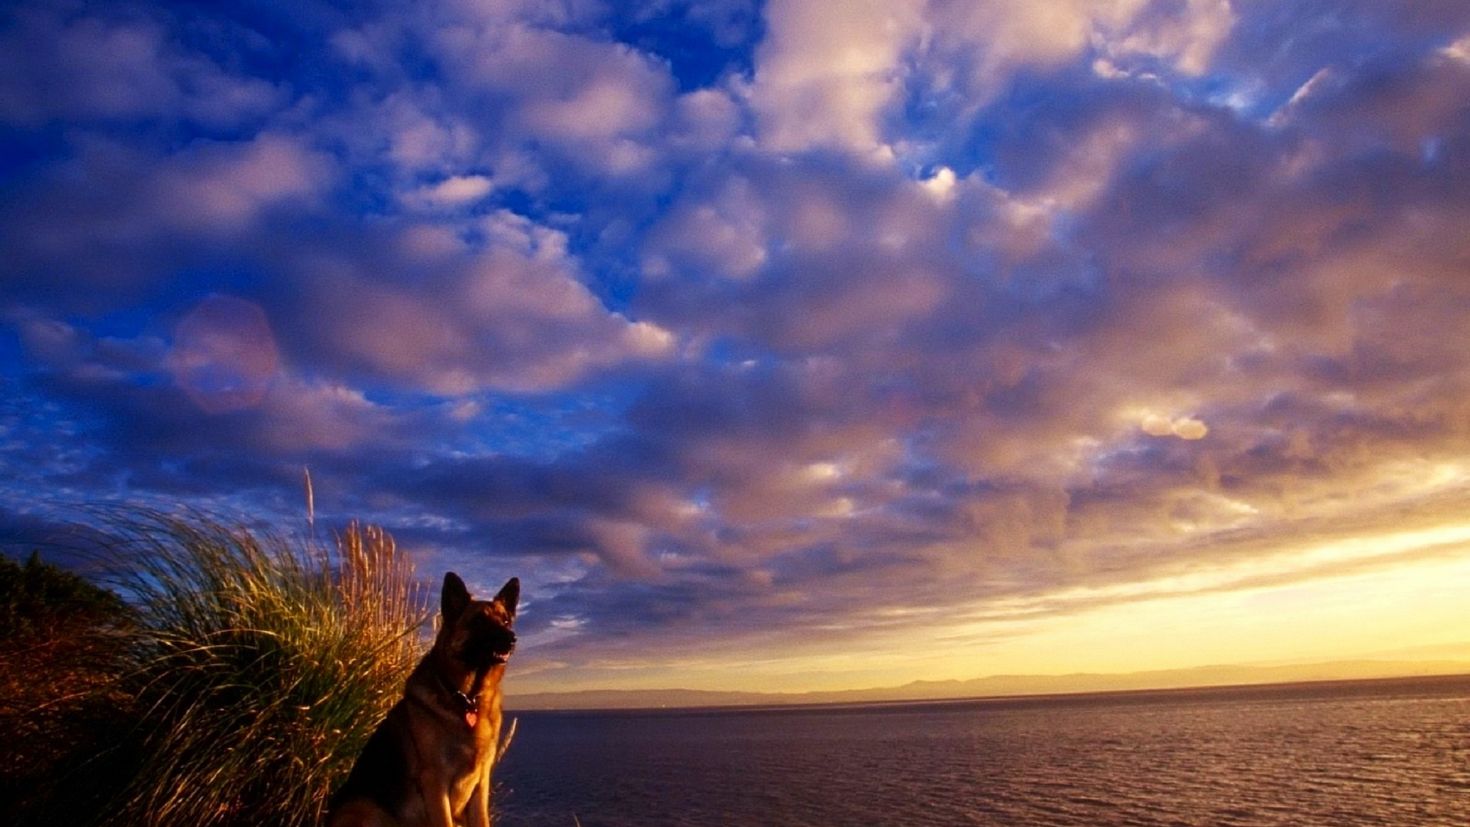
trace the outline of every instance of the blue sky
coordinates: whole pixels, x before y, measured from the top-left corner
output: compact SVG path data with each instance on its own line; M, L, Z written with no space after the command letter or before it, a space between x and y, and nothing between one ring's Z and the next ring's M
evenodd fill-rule
M1436 583L1463 562L1470 437L1470 7L1461 2L1150 0L755 2L87 3L9 3L0 24L0 530L23 542L45 523L91 502L187 503L286 527L302 523L302 468L312 469L319 522L365 518L391 529L429 576L453 567L484 591L516 573L526 582L522 687L659 686L830 688L1023 669L1058 671L1341 656L1454 643L1449 602L1414 627L1406 618L1428 592L1373 592L1373 583ZM1218 646L1157 661L1127 655L1159 630L1120 619L1165 605L1214 611L1218 641L1253 640L1260 622L1302 625L1301 646ZM1321 601L1376 605L1376 635L1326 635L1342 618ZM1069 639L1048 661L1020 653L1082 627L1121 630L1103 643Z

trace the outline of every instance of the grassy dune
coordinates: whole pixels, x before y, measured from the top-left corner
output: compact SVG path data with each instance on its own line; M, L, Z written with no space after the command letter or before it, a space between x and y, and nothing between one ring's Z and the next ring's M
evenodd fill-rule
M279 537L193 515L178 517L148 511L107 519L103 556L109 584L129 606L70 630L55 625L31 632L26 675L7 668L5 684L65 688L30 693L2 711L0 726L19 728L50 722L40 738L5 739L4 767L51 781L38 785L7 784L5 805L30 824L303 825L317 824L331 788L342 779L371 731L400 694L403 682L423 650L418 632L430 613L409 561L381 529L351 525L331 543ZM56 659L45 651L80 647L81 655Z

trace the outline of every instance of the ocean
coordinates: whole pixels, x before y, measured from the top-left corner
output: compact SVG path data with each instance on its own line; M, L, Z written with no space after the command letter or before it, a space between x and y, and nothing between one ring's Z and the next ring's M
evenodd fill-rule
M1470 677L1461 677L1039 698L857 706L713 710L509 713L519 720L515 740L496 773L499 827L805 825L1450 825L1470 825Z

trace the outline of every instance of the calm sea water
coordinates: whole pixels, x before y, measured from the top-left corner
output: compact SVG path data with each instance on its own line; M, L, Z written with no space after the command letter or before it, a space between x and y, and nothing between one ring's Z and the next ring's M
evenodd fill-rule
M496 776L502 827L633 825L1258 825L1470 825L1470 678L1022 700L855 707L703 712L519 713L518 734Z

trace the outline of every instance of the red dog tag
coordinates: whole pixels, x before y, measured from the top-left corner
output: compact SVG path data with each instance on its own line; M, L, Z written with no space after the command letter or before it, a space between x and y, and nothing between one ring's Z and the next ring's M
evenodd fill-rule
M476 726L478 719L478 712L472 710L464 713L464 718L468 727L472 729Z

